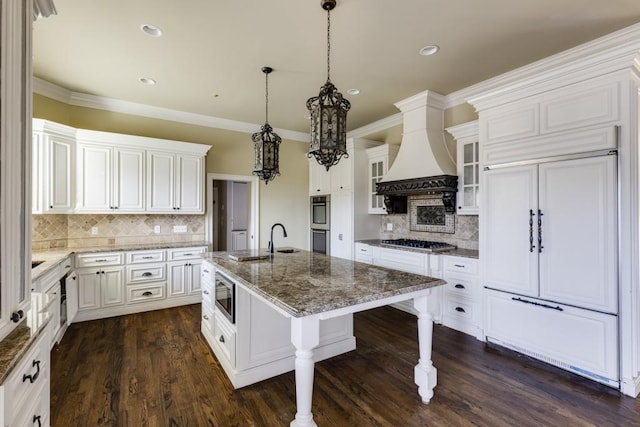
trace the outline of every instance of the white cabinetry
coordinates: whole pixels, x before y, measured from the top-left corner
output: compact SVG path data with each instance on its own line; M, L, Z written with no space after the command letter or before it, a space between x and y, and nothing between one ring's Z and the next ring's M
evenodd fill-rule
M442 315L442 323L446 326L475 336L479 339L483 339L482 330L482 317L481 290L479 286L478 269L478 261L474 259L445 255L441 255L444 263L443 272L443 278L447 283L444 287L443 292Z
M101 267L82 269L78 269L77 274L79 283L78 298L78 312L121 305L125 304L124 289L124 267L118 266L116 267Z
M147 189L147 208L149 212L194 213L204 213L203 188L204 173L203 168L203 158L199 156L186 155L163 152L149 151L147 155L148 162L147 177L148 182Z
M310 196L319 195L326 195L331 193L331 178L330 171L327 171L324 166L318 164L315 158L308 159L309 165L309 192Z
M479 138L478 121L473 121L445 129L457 140L457 172L458 178L457 213L460 215L477 215L479 204Z
M32 213L68 213L74 209L75 171L74 163L75 159L75 129L55 123L39 119L33 119L32 174Z
M399 148L397 145L384 144L377 147L373 147L366 150L368 161L368 201L367 205L369 214L386 214L387 212L384 203L384 197L376 194L376 183L382 179L395 159Z
M232 323L218 311L213 296L215 291L213 280L216 268L205 260L202 272L202 289L203 301L201 330L235 388L240 388L295 369L295 348L291 342L291 319L274 309L260 298L239 284L235 283L235 299L236 321ZM355 349L355 338L353 334L353 318L351 314L320 321L320 342L318 347L314 348L314 361L319 361Z
M331 235L330 252L331 256L347 259L353 259L353 249L354 245L353 232L353 224L351 220L353 217L353 194L349 191L338 192L332 193L330 209L331 209L331 227L330 231Z
M114 147L98 144L83 142L78 142L78 202L76 212L119 212L124 213L145 211L144 196L144 150ZM87 132L80 130L78 133L79 141L86 137Z

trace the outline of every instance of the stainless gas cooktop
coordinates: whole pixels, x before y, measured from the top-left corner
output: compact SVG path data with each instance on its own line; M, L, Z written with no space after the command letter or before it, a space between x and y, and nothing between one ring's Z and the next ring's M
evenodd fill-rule
M381 245L391 247L404 247L421 250L427 252L438 252L451 250L456 248L456 246L447 243L413 239L386 239L381 241Z

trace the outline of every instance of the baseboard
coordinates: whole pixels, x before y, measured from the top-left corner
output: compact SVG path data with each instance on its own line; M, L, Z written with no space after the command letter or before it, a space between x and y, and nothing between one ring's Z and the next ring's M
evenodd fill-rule
M620 391L624 394L631 397L636 398L640 395L640 376L639 376L627 381L624 378L621 382L620 387Z

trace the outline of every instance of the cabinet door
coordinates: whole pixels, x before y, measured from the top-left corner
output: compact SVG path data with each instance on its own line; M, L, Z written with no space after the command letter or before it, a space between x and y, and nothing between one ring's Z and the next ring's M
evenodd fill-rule
M175 212L175 172L175 155L169 153L153 152L147 152L147 211L154 212Z
M168 276L169 280L168 285L168 297L185 296L187 295L187 285L186 281L187 277L186 271L187 267L185 262L181 262L177 263L169 263L168 266L169 272Z
M540 297L546 299L611 313L617 313L617 275L616 160L615 155L540 164L539 169L540 180L539 207L542 213L542 250L540 254Z
M98 145L78 144L78 153L79 157L78 162L78 192L77 211L84 212L98 212L111 211L112 204L111 199L111 185L112 181L111 170L111 162L112 148Z
M45 158L48 162L47 169L48 173L46 197L44 210L50 212L69 212L73 209L72 190L72 167L74 143L72 140L55 135L47 136L46 151Z
M103 307L121 305L125 303L124 292L124 279L123 281L124 271L122 267L118 267L114 268L109 268L101 269L101 301Z
M187 273L189 274L188 280L189 290L189 295L200 294L201 292L201 279L202 261L191 261L187 269Z
M342 192L332 193L331 200L331 232L330 255L336 257L353 260L353 248L354 244L353 237L353 195L350 191Z
M458 181L457 208L457 214L478 214L479 198L479 143L477 140L471 142L459 141L457 146L458 150L457 158L459 183Z
M337 165L332 166L330 170L330 183L332 192L349 190L353 190L353 154L350 154L349 158L342 158Z
M178 165L176 186L175 203L176 210L180 212L199 213L204 212L203 203L203 160L201 157L182 155L178 155L176 160Z
M538 296L538 275L537 222L537 203L538 185L536 165L490 170L485 173L484 182L486 197L484 201L486 205L482 219L485 226L481 233L483 237L482 257L485 261L485 286L496 289L532 296Z
M113 205L118 211L129 212L140 212L145 210L144 191L144 150L114 149L114 170L113 193Z
M368 172L369 176L369 181L368 185L369 190L368 213L373 214L386 214L387 212L384 203L384 197L376 194L376 185L383 177L386 172L387 168L386 156L384 157L371 158L369 161L369 168Z
M326 170L324 166L318 164L314 157L309 160L309 193L311 196L318 195L324 195L329 194L331 190L330 173Z
M78 311L90 310L100 308L101 300L100 291L101 277L99 269L91 269L77 272L78 286Z

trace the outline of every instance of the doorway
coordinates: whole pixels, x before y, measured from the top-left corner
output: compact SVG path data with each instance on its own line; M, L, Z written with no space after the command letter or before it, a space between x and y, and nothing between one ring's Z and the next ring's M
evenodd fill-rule
M257 177L208 173L207 178L207 204L205 224L205 233L207 241L213 251L230 251L259 248L259 201L258 196L259 182Z

